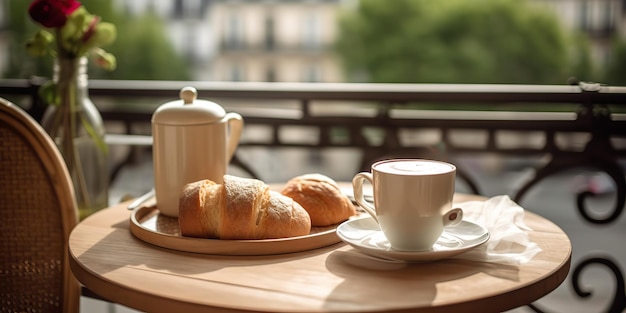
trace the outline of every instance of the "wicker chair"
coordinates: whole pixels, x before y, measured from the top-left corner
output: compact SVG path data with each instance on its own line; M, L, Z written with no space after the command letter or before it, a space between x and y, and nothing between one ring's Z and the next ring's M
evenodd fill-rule
M70 270L68 262L68 239L71 229L77 224L77 211L73 188L65 164L54 143L37 122L18 107L0 98L0 234L1 241L0 250L0 312L77 312L79 308L80 287Z

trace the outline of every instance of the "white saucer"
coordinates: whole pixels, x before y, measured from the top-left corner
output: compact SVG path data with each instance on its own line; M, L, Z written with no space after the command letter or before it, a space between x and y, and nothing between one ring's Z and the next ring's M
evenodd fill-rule
M339 238L358 250L368 255L384 259L397 260L411 262L426 262L439 260L451 257L471 249L484 243L489 239L490 235L487 229L477 224L464 220L459 224L455 226L445 228L443 233L430 250L420 251L401 251L392 249L387 239L374 219L369 216L365 217L346 221L337 228L337 234Z

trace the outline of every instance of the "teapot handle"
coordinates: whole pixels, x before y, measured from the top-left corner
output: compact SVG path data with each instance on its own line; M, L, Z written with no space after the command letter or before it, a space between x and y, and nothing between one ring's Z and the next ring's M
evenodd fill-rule
M243 124L244 124L242 116L237 113L227 113L224 118L228 125L228 137L227 144L228 142L227 151L227 159L230 161L234 154L239 143L243 128Z

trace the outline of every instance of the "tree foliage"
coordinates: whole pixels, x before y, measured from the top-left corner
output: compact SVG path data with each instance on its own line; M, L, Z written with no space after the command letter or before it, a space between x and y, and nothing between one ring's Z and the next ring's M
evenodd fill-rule
M606 73L606 79L604 82L610 85L617 85L626 86L626 41L615 38L609 62Z
M81 0L82 4L92 13L101 16L103 20L112 22L116 25L118 33L116 41L106 49L117 57L117 69L112 72L105 71L90 65L89 78L188 80L190 76L188 67L182 57L177 55L172 45L167 39L163 21L149 12L139 17L129 17L117 11L111 0ZM6 78L28 78L34 75L38 76L51 77L53 59L48 57L41 58L30 56L25 53L25 42L37 31L38 26L30 20L27 11L30 1L20 0L8 0L9 16L9 27L10 33L8 51L8 66L2 76Z
M345 12L340 21L340 33L337 48L351 79L389 83L404 82L427 83L530 83L535 84L564 83L569 76L587 75L590 71L589 54L585 48L585 43L570 38L562 29L557 19L546 11L538 9L518 0L450 0L442 1L408 0L380 1L374 0L361 0L355 10Z
M166 32L162 21L154 13L149 12L138 18L127 18L120 22L122 27L118 26L118 29L132 30L119 35L115 45L109 50L117 56L118 68L112 72L103 72L103 77L113 79L143 79L166 80L186 80L190 79L188 67L183 58L177 54L172 45L165 36Z

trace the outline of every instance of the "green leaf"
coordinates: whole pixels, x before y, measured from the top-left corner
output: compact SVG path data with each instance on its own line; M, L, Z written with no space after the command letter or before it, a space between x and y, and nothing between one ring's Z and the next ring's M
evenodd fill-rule
M57 86L53 81L47 81L47 82L43 84L40 88L38 93L40 98L43 102L48 104L51 105L59 106L60 104L60 98L58 97Z
M116 38L116 28L113 24L104 22L99 22L95 27L93 35L89 39L85 44L90 48L97 47L102 47L110 44L114 42Z
M50 33L44 30L39 30L35 35L26 42L26 49L28 53L34 56L42 56L46 54L49 50L49 46L54 40L54 36Z
M96 49L94 52L94 58L95 62L98 66L107 70L111 71L115 70L117 64L116 62L116 58L113 54L109 53L102 49Z

